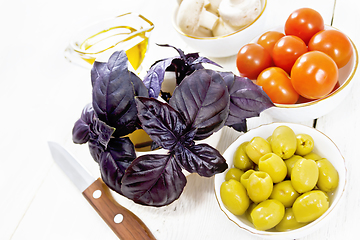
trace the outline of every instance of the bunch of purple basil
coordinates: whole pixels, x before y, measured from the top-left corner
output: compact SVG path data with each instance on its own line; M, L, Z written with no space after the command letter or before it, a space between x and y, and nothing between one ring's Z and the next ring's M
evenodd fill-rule
M91 70L92 96L92 103L85 106L80 118L75 124L73 130L73 141L77 144L88 143L90 153L99 166L102 178L109 188L139 204L158 207L170 204L180 196L187 182L183 169L191 173L195 172L204 177L209 177L226 170L228 166L225 160L218 150L206 144L196 144L195 140L205 139L224 126L232 127L238 131L246 131L246 118L257 116L264 110L274 105L270 99L261 88L248 79L237 76L230 72L222 72L205 69L201 63L217 64L195 53L185 55L182 50L172 47L178 51L179 56L160 60L154 63L149 70L143 80L128 69L128 60L124 51L116 52L109 58L108 62L95 62ZM126 135L138 129L143 129L153 141L155 146L168 150L168 154L150 154L136 157L134 145ZM175 71L177 85L168 103L157 99L160 94L165 71ZM162 46L173 47L168 45Z

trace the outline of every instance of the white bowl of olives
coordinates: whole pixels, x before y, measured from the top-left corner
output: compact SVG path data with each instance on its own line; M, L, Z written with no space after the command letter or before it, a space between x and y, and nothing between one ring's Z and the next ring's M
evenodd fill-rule
M249 233L265 238L276 239L293 239L303 237L316 230L332 216L344 195L347 179L347 172L345 160L336 145L326 135L312 127L294 123L271 123L251 130L241 136L229 146L223 155L229 166L228 170L215 176L215 192L218 203L221 209L231 221Z

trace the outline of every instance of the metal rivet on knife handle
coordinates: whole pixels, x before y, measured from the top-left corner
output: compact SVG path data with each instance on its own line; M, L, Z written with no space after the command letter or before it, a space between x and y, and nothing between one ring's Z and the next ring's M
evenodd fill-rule
M95 182L88 187L83 193L84 196L103 219L120 239L125 240L154 240L155 238L148 228L146 226L137 216L127 209L118 204L113 198L108 188L102 180L99 177Z

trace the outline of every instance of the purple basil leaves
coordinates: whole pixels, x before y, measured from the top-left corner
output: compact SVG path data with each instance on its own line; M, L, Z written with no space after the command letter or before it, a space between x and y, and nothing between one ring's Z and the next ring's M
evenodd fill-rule
M113 133L115 129L107 125L107 124L96 117L94 111L90 103L84 107L80 119L75 122L72 133L73 137L73 142L79 144L89 143L90 152L95 161L98 162L100 155L107 147Z
M121 189L121 181L126 170L130 165L132 161L136 158L135 150L133 145L129 138L112 138L109 143L108 147L105 151L101 153L99 163L100 168L101 176L103 180L106 184L108 186L113 190L121 194L122 194Z
M181 168L175 159L174 155L158 155L154 154L152 155L143 155L134 160L127 170L123 178L122 189L123 194L137 203L150 206L164 206L169 204L179 198L187 182L186 178L182 172Z
M154 206L161 206L170 204L179 197L186 183L186 179L182 171L182 168L192 173L195 172L202 176L209 177L217 173L224 171L228 166L222 155L214 148L206 144L202 144L196 145L193 140L198 130L191 121L185 121L180 113L168 104L153 98L136 97L136 100L139 118L142 127L156 143L168 150L168 154L160 155L161 154L144 155L134 160L123 176L121 190L122 194L140 204ZM186 85L191 77L185 78L181 85ZM229 102L229 94L222 96ZM194 121L200 121L196 117L191 119ZM207 88L204 93L209 92L211 88ZM179 93L179 97L188 95ZM209 133L212 133L214 129L209 129ZM193 103L189 102L189 108ZM217 109L215 105L211 109ZM227 91L226 85L223 89ZM212 78L207 79L211 82ZM217 103L221 103L220 99Z
M206 144L195 145L194 139L204 139L221 128L224 124L229 112L230 96L226 85L220 74L211 70L200 69L187 76L175 90L169 104L163 103L156 99L152 98L137 97L136 100L139 119L142 127L156 143L169 151L167 155L147 155L133 161L123 178L122 193L140 204L157 206L170 204L175 198L169 196L180 196L182 189L178 186L185 186L183 180L184 176L179 166L191 173L195 172L202 176L209 177L225 170L228 166L224 158L217 150ZM169 182L169 170L176 178ZM143 179L151 179L154 183L150 184ZM147 162L150 158L154 165ZM148 167L143 167L146 161ZM161 198L160 194L163 194L165 199Z
M152 154L140 156L134 160L126 171L123 177L121 191L123 195L133 200L137 203L150 206L162 206L170 204L180 196L186 183L186 178L182 171L181 167L175 157L173 150L181 143L182 137L186 130L186 125L180 114L169 105L161 102L156 99L152 98L137 97L136 100L139 118L143 128L156 143L165 149L169 150L168 154Z
M169 103L173 107L181 114L186 121L187 126L189 127L198 129L194 140L201 140L209 137L212 133L217 131L224 126L225 120L227 119L229 112L230 96L226 85L222 77L218 72L211 70L201 69L186 77L178 87L174 91Z
M79 144L88 143L89 149L92 156L99 165L102 179L112 189L137 203L150 206L162 206L167 205L179 198L187 181L181 169L207 177L224 171L228 166L223 157L216 149L206 144L196 144L195 140L203 140L224 126L230 126L239 131L246 131L246 118L258 116L261 111L273 106L272 102L262 89L246 78L238 77L229 72L220 72L204 69L201 63L215 63L194 53L185 55L181 50L174 47L180 56L157 61L151 68L143 81L136 75L128 70L127 65L128 60L124 51L115 52L106 63L95 62L91 72L91 80L93 88L93 99L92 104L85 107L80 118L75 124L73 130L73 142ZM152 139L154 145L167 150L167 154L148 154L136 158L134 146L128 137L122 137L142 127ZM175 71L178 85L175 89L167 104L156 99L160 93L165 71Z
M128 60L124 51L113 53L107 63L95 62L91 72L91 80L93 88L93 99L92 104L85 107L80 118L75 124L73 130L73 139L74 143L82 144L88 142L90 152L95 161L99 164L102 178L109 187L121 194L121 180L125 171L130 164L136 157L134 146L128 137L118 138L130 133L139 128L140 125L137 116L137 111L134 96L148 96L147 89L140 78L132 72L128 71L127 64Z
M120 51L113 54L107 63L99 62L95 62L91 71L91 77L93 89L93 106L96 114L99 119L116 129L114 135L115 137L124 136L132 132L138 128L137 111L134 96L148 96L146 87L145 87L140 78L128 70L127 65L127 57L124 51Z
M214 148L206 144L197 144L193 145L179 145L175 150L175 155L177 160L182 167L186 170L191 173L195 172L204 177L210 177L218 173L225 171L228 167L227 163L221 154Z
M161 102L153 98L145 98L137 97L136 99L137 107L139 115L138 116L143 128L146 132L156 144L168 150L172 150L179 140L181 136L186 128L185 122L180 114L176 111L169 105Z
M246 119L249 118L259 116L260 113L266 109L274 106L271 100L261 87L253 83L250 79L242 77L237 76L230 72L222 72L220 73L224 80L229 90L230 100L229 115L226 121L225 125L232 127L236 130L246 132L247 129L246 124Z
M160 46L167 47L171 47L175 49L179 53L180 57L173 57L160 60L155 62L150 68L143 80L144 83L147 88L149 93L149 97L157 98L159 96L164 77L166 71L170 71L175 72L176 81L178 85L184 78L192 73L196 70L203 69L202 63L208 63L213 64L220 67L218 64L204 57L200 57L198 53L192 53L185 55L182 50L172 46L165 44Z
M115 129L95 117L94 111L90 104L85 107L79 120L75 124L73 130L73 139L74 143L81 144L88 142L89 150L93 158L99 165L102 178L109 187L115 191L121 193L121 179L125 171L130 164L136 157L134 146L128 137L120 138L110 138Z
M92 126L94 122L94 111L91 104L87 104L89 105L85 106L82 112L80 119L78 119L74 125L72 134L73 142L77 144L83 144L89 141L90 137L90 133L92 130Z

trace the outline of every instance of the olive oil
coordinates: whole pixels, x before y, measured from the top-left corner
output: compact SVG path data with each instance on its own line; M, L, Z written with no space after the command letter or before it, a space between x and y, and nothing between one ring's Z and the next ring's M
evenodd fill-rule
M130 138L130 139L134 145L136 151L141 152L147 151L151 151L152 140L146 132L142 129L137 129L139 130L136 130L132 133L126 136Z
M135 70L137 70L140 66L144 59L146 51L147 51L148 43L148 38L144 36L143 40L131 48L126 51L127 56L129 61Z
M145 56L148 46L148 36L143 32L135 33L139 30L133 28L129 26L115 26L101 31L91 36L86 39L79 45L79 49L87 54L81 54L82 59L90 64L93 64L96 58L101 55L106 55L107 59L112 53L118 50L125 50L129 61L133 68L137 70L141 64Z

